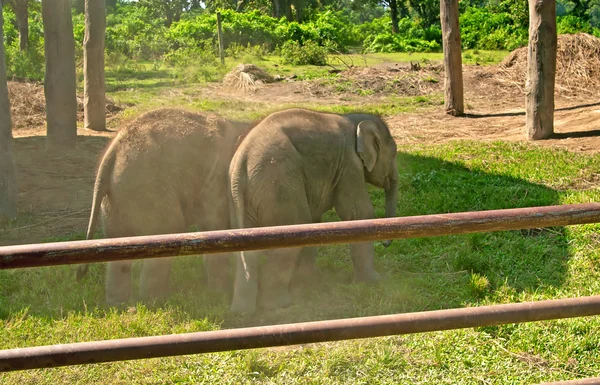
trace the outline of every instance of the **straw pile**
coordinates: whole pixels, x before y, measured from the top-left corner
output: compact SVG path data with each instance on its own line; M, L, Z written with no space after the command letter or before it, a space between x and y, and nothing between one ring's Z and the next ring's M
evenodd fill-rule
M597 95L600 91L600 39L586 33L559 35L557 43L557 62L555 87L557 94L569 95L586 93ZM504 82L513 83L523 90L525 85L527 66L527 47L523 47L514 51L500 64L498 72L495 77L499 80Z
M26 82L8 81L8 86L9 98L11 105L11 113L13 128L26 128L43 126L46 122L45 97L43 84L37 83ZM107 117L114 115L123 109L107 98L106 103L106 111ZM82 95L77 95L77 100L78 120L83 121L83 99Z
M241 64L236 67L224 77L223 82L226 86L230 88L244 91L244 92L256 90L262 84L274 82L274 78L256 65L252 64Z

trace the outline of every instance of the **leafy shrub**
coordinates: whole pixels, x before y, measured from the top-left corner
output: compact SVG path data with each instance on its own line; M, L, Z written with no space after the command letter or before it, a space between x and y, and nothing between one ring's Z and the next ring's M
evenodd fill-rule
M7 7L2 7L4 22L3 26L5 50L5 60L7 76L21 79L36 80L43 80L45 68L43 29L40 12L35 12L36 8L32 7L34 12L30 15L29 28L29 42L27 51L20 51L18 32L15 26L15 14Z
M233 43L229 45L225 51L225 55L232 58L237 59L242 58L244 62L250 62L254 60L264 60L264 58L268 53L269 51L266 45L261 45L253 46L249 45L249 44L245 47L237 43Z
M165 55L165 62L179 68L194 66L211 65L217 65L217 57L207 41L204 46L193 48L180 48Z
M463 48L468 49L476 48L490 50L512 50L521 46L527 44L528 34L527 29L515 26L513 19L509 13L495 13L485 8L468 8L460 17L461 39Z
M307 40L302 44L296 41L290 40L282 45L280 49L280 53L285 63L296 65L310 65L323 66L327 64L328 49L311 40Z
M441 47L441 31L439 26L422 27L420 20L415 20L408 17L399 20L398 34L391 33L391 20L384 18L380 20L375 20L367 25L359 26L358 30L364 33L367 31L373 31L364 39L363 48L365 52L432 52L439 51Z
M365 52L380 52L384 53L395 52L432 52L439 51L441 46L437 41L429 41L417 38L405 38L399 35L390 33L389 32L376 35L365 39Z
M574 34L579 32L592 33L593 29L591 25L588 21L576 16L572 15L568 15L566 16L561 16L557 18L557 30L558 34Z

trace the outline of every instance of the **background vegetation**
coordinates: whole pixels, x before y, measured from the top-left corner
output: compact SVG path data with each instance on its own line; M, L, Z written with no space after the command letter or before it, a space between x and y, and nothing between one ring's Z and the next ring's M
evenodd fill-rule
M143 0L132 2L119 0L108 4L106 39L107 65L121 65L128 61L150 61L158 65L163 63L183 67L192 62L197 65L217 63L216 9L222 12L226 52L228 56L237 58L249 53L254 56L279 53L287 63L298 65L307 64L324 65L327 53L370 52L439 52L441 48L441 34L439 22L439 5L437 1L402 1L394 3L398 9L395 17L391 16L389 3L369 0L340 0L315 2L307 0L292 2L288 13L275 18L274 6L276 2L254 1L230 2L219 0L204 2L189 0ZM460 20L463 48L482 50L511 50L526 44L528 31L528 11L527 0L464 0L460 2L461 13ZM42 79L44 72L43 34L39 0L29 0L29 37L27 50L20 51L17 24L12 7L4 7L6 56L9 76L38 80ZM559 33L586 32L600 37L600 0L559 0L557 7ZM73 0L73 16L74 32L80 59L84 32L84 21L82 0Z

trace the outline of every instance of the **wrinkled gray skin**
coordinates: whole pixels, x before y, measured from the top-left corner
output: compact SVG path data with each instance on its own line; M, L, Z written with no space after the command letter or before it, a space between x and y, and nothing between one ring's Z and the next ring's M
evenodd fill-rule
M145 113L126 128L122 129L109 146L100 164L95 183L92 210L87 233L87 240L93 237L98 217L102 215L105 236L109 238L186 232L194 225L200 231L222 230L230 228L228 173L229 164L237 145L251 126L247 123L230 122L213 115L192 113L177 109L165 108ZM172 258L144 259L140 280L140 298L145 299L160 298L167 293ZM110 305L126 302L131 296L131 273L132 261L108 262L106 282L106 302ZM231 289L232 283L227 275L232 257L224 254L204 256L209 288L214 290ZM77 276L78 281L86 274L88 265L79 265Z
M232 160L229 172L234 226L240 227L261 227L319 222L323 214L333 207L342 220L374 219L374 209L367 191L366 182L386 190L386 217L395 217L398 189L398 173L396 161L397 148L387 126L379 117L365 114L336 115L300 109L292 109L272 114L252 129L240 145ZM242 252L238 257L233 300L230 311L237 313L254 313L257 307L271 309L289 306L292 301L289 292L290 279L295 275L310 276L317 249L314 247ZM374 267L374 247L372 242L350 244L356 281L374 281L380 278ZM259 257L264 252L267 256L266 263L259 268Z

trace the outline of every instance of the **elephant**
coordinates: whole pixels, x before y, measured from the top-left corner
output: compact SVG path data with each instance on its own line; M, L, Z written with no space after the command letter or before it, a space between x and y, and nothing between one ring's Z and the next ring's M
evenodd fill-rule
M395 217L398 197L398 170L396 161L397 147L388 127L380 117L361 113L341 115L294 108L271 114L254 127L242 141L231 162L229 173L232 225L236 228L289 225L319 222L325 212L334 207L341 220L374 219L374 210L365 183L385 189L385 217ZM266 310L286 307L292 304L289 288L291 277L309 275L316 255L315 247L238 252L231 312L253 314L259 306ZM355 281L377 281L380 277L374 266L374 246L372 242L351 243L351 252ZM266 254L265 265L259 266L260 254Z
M91 213L86 238L92 240L99 215L102 214L104 233L108 238L176 233L182 233L195 226L201 231L230 229L228 173L230 161L238 144L251 127L249 123L226 120L213 114L194 113L174 108L161 108L143 114L126 127L120 130L108 147L100 163L95 181ZM144 259L140 280L140 298L145 299L161 298L167 293L172 257ZM132 291L131 274L132 261L108 262L106 278L106 301L108 305L115 305L128 301ZM233 284L228 275L228 267L234 256L224 253L220 255L204 256L208 286L212 290L231 290ZM88 272L88 264L81 264L77 270L77 281L81 280Z

